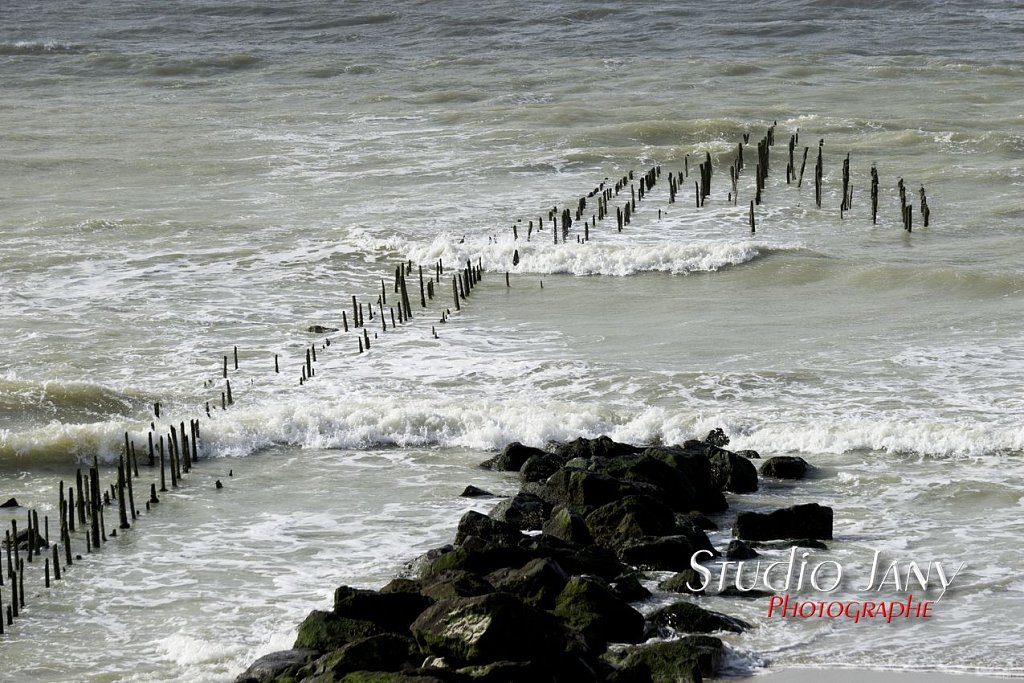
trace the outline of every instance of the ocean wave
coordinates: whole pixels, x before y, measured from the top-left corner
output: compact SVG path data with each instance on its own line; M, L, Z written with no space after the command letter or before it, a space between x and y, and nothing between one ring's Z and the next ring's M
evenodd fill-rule
M0 42L0 56L39 55L80 52L82 48L75 44L63 41L49 40Z
M407 248L408 255L414 262L432 263L439 259L448 264L463 264L470 258L475 264L478 258L486 271L519 273L627 276L645 272L663 272L677 274L714 271L752 261L765 255L788 249L750 241L728 242L670 242L651 244L624 244L592 243L547 244L549 237L546 233L527 242L523 239L516 241L503 241L486 245L457 243L448 236L440 236L428 245L412 245ZM512 265L516 250L520 259L518 265ZM526 232L521 225L519 231Z

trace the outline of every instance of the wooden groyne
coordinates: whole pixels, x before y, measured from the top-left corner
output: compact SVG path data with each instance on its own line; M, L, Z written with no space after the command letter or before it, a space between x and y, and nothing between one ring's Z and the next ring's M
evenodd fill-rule
M307 330L322 338L305 348L297 361L286 361L280 352L255 352L249 356L237 345L214 356L217 377L204 380L204 391L209 392L190 414L168 415L167 404L156 400L148 429L124 432L124 445L116 464L102 467L95 455L90 467L77 469L73 487L59 481L54 506L26 510L5 531L2 549L6 551L6 571L0 571L0 613L0 634L26 613L25 582L35 565L40 575L27 579L49 587L67 576L75 564L101 552L106 543L139 527L147 514L157 511L161 497L187 485L192 471L204 466L212 455L201 437L207 424L223 412L245 406L246 383L236 382L241 371L266 373L268 381L293 381L303 386L322 377L321 359L331 354L368 354L387 347L387 338L421 322L419 332L438 340L438 330L471 303L474 289L484 284L483 260L478 256L460 264L415 263L407 259L395 264L390 288L384 276L372 295L352 295L340 309L338 327L316 324ZM511 226L511 239L555 246L572 242L585 245L609 235L626 234L642 214L660 217L671 207L688 205L676 200L690 178L690 154L684 155L674 170L657 163L640 170L628 170L611 181L607 176L560 203L516 219ZM768 204L770 192L800 192L810 147L804 145L798 172L796 162L800 131L792 131L784 150L775 151L776 123L771 124L751 151L756 161L752 181L741 184L751 133L743 134L729 160L715 158L709 150L693 150L696 166L693 209L699 211L715 206L734 206L739 220L753 235L758 227L758 207ZM837 214L843 221L856 218L854 160L849 152L841 157ZM814 173L814 205L824 213L826 153L823 137L818 142ZM880 208L880 180L876 164L871 164L866 184L870 202L862 217L877 226ZM899 222L908 234L913 230L913 197L902 177L898 177ZM504 271L504 288L515 289L514 272L528 257L514 249L510 267ZM918 192L918 215L924 227L930 226L930 210L924 186ZM781 153L785 161L785 184L769 185L770 175ZM728 185L714 186L724 164L728 163ZM141 509L135 501L136 487L140 493ZM410 297L410 277L417 296ZM141 449L144 461L140 471L138 455ZM51 520L57 532L50 538ZM741 203L741 190L750 193ZM550 238L539 239L550 228Z

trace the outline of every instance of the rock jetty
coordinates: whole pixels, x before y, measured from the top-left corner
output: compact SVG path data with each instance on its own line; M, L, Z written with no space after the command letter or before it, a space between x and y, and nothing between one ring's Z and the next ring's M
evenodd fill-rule
M724 492L746 493L758 490L757 453L727 451L728 436L716 429L703 440L690 440L679 446L638 447L602 437L555 444L544 450L513 443L481 466L520 474L522 490L498 503L488 515L473 510L461 516L452 544L431 550L411 564L409 574L373 591L341 585L335 592L333 610L311 612L301 624L293 649L261 657L236 679L238 683L500 683L663 683L701 680L716 673L725 649L715 632L740 633L751 626L739 619L698 606L699 594L687 585L700 584L689 562L696 551L719 557L704 529L714 527L705 515L729 508ZM756 553L745 541L832 538L832 509L813 503L767 512L740 512L729 555ZM645 616L631 604L651 596L641 581L649 570L678 572L659 586L684 598ZM789 467L776 470L775 476L791 476Z

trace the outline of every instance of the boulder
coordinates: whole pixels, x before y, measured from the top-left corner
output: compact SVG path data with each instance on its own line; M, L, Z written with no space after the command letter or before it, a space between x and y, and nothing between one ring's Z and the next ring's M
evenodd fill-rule
M488 575L487 579L496 589L511 593L519 597L527 604L545 609L549 609L554 606L555 600L565 587L569 580L569 576L556 561L546 558L535 558L521 568L499 570Z
M272 683L286 677L295 677L296 673L319 655L318 650L304 649L293 649L269 653L261 657L251 664L243 673L236 677L235 683Z
M806 474L810 467L809 463L801 457L795 456L776 456L766 459L761 468L761 475L784 479L802 479Z
M449 663L484 664L503 660L518 661L542 661L557 658L568 649L568 634L551 614L530 606L517 597L507 593L497 592L483 596L468 598L451 598L439 601L422 613L412 625L413 636L423 652L445 658Z
M586 641L592 648L603 651L610 642L639 643L643 637L644 619L643 615L616 596L601 582L591 577L573 576L557 598L553 612L565 621L570 628L582 633Z
M543 450L526 446L518 442L512 442L505 447L498 455L484 462L479 466L489 469L499 471L519 471L527 460L533 456L546 454Z
M338 649L351 642L381 633L382 629L373 622L348 618L329 612L313 610L299 626L297 637L293 649L316 650L322 652Z
M420 578L426 582L448 570L462 570L482 575L503 567L520 566L535 556L520 547L490 545L473 537L469 540L477 541L480 545L472 547L465 546L456 548L450 547L427 552L418 562Z
M546 534L528 537L520 543L520 548L532 558L546 558L554 560L570 575L578 575L585 574L598 576L606 580L611 580L629 570L617 557L614 551L598 545L580 546Z
M660 589L677 593L703 594L703 577L690 567L682 570L658 584Z
M460 497L493 497L494 494L486 490L477 487L473 485L467 485L466 487L460 495Z
M665 461L646 454L630 454L610 458L596 457L592 459L589 470L609 475L620 480L644 484L655 489L649 493L674 509L685 512L695 508L697 501L697 493L695 488L683 473Z
M341 586L336 589L334 596L334 612L339 616L357 620L373 622L384 630L404 634L408 632L408 627L417 616L432 603L431 599L417 592L393 592L385 593L346 586Z
M663 461L680 471L694 488L696 495L693 508L706 513L724 511L728 506L720 487L716 486L712 479L710 459L706 453L706 445L698 442L698 448L669 447L657 447L646 449L644 453Z
M758 552L744 541L735 539L730 541L725 554L726 558L732 560L748 560L759 556Z
M636 496L630 495L603 505L586 516L585 521L597 543L609 548L619 549L627 542L650 536L671 535L677 530L674 513L661 502L648 496Z
M832 508L814 503L810 503L776 510L770 513L742 512L737 515L734 531L735 538L758 541L797 538L820 539L832 539L833 513Z
M418 580L406 578L394 578L380 589L379 593L414 593L419 592L422 588L422 582Z
M624 651L620 666L620 672L625 675L619 680L649 680L653 683L700 683L706 678L714 677L719 668L723 651L722 640L709 636L691 636L681 639L649 644Z
M702 513L695 510L684 515L684 518L699 528L706 531L710 530L715 531L719 529L718 525Z
M656 626L665 627L684 633L709 633L719 631L726 631L738 633L750 628L750 624L738 619L713 611L705 609L689 602L681 601L667 606L657 610L648 616L648 620Z
M474 573L459 569L444 571L424 582L421 590L422 594L433 601L456 597L473 597L494 592L494 586L482 577Z
M729 451L718 450L710 455L712 479L714 485L720 489L737 493L747 493L756 491L758 487L757 469L749 460Z
M338 328L324 326L322 325L312 325L307 328L308 332L316 334L323 334L337 332Z
M761 456L759 454L756 450L746 449L744 450L738 450L734 452L738 455L750 459L760 459Z
M519 529L526 530L541 530L551 511L551 505L535 494L521 491L511 498L501 501L488 515L495 519L512 525Z
M500 546L514 546L523 538L519 528L509 523L497 520L475 511L470 510L463 515L459 522L455 540L455 546L464 545L469 537L475 537L492 544Z
M542 454L532 456L525 462L520 470L520 477L523 482L542 482L546 480L556 472L565 462L564 458L548 453L540 453Z
M696 550L687 536L681 535L648 537L626 543L619 551L619 557L625 562L636 567L648 570L681 571L690 566L691 557Z
M19 503L17 502L16 498L12 497L0 505L0 508L15 508L20 507Z
M634 602L645 599L651 596L651 592L641 584L639 573L631 572L618 577L611 582L610 587L615 596L626 602Z
M575 512L585 515L597 507L619 500L626 496L640 494L644 492L636 485L602 473L566 468L560 468L548 479L543 491L540 495L554 505L561 505Z
M415 643L410 637L393 634L382 634L355 641L325 655L305 667L301 673L301 677L326 680L337 680L347 674L360 671L386 672L416 667L423 659L418 651Z
M605 435L592 439L578 438L572 441L559 444L552 449L554 453L563 458L563 462L573 458L591 458L595 456L610 457L640 452L644 449L628 444L616 442Z
M564 507L560 507L553 511L549 518L542 527L544 533L571 543L583 546L594 544L594 540L585 520L582 516Z
M703 441L712 447L723 448L730 443L730 439L721 427L717 427L710 431Z

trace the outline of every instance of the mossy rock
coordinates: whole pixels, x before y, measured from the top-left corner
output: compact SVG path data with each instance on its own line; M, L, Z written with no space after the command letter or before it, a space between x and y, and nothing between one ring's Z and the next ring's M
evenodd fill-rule
M690 567L678 572L671 577L659 583L659 588L668 591L678 593L703 594L703 577Z
M331 612L315 610L309 614L299 627L297 638L293 647L297 649L306 649L324 652L338 649L354 641L381 633L381 628L371 622L339 616Z
M416 617L434 601L418 592L403 592L395 591L387 593L355 588L348 586L341 586L335 590L334 603L334 612L339 616L375 623L383 629L407 636L409 626Z
M570 628L581 633L592 648L602 652L610 642L639 642L643 637L644 620L643 615L613 593L598 580L588 577L574 576L556 599L554 613L565 621Z
M553 511L549 519L542 527L544 533L549 535L574 544L585 546L593 544L594 540L585 520L582 516L564 507L560 507Z
M705 678L715 676L719 668L723 649L722 641L717 638L706 636L690 636L677 640L653 643L628 650L621 662L619 680L649 680L653 683L701 683Z
M648 616L648 620L654 625L671 628L676 631L688 633L710 633L718 631L725 631L739 633L750 628L750 624L736 618L717 612L705 609L689 602L681 601L657 610Z
M649 496L636 496L630 495L603 505L586 516L585 521L597 543L608 548L619 549L626 543L649 536L660 536L673 534L676 529L675 515L668 507L656 499Z
M382 634L358 640L325 655L307 666L301 673L308 677L321 677L328 675L337 678L353 672L399 670L416 666L422 659L412 638L389 634Z

